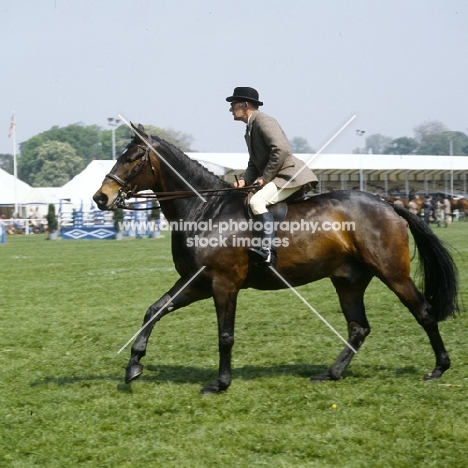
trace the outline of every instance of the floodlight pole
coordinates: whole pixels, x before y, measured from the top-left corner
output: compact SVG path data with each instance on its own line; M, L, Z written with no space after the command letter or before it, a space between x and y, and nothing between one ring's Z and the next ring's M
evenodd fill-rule
M116 154L115 135L115 130L118 125L119 125L120 121L120 119L119 119L112 117L108 118L108 123L110 127L111 125L112 137L112 160L116 160Z
M359 144L360 160L359 176L360 180L360 191L364 191L363 169L362 166L362 154L365 153L365 139L363 149L361 149ZM365 131L363 130L358 130L360 129L356 130L356 134L360 137L364 136Z
M453 134L451 133L449 137L449 143L450 163L451 164L450 171L450 184L451 198L453 199L454 194L453 185Z

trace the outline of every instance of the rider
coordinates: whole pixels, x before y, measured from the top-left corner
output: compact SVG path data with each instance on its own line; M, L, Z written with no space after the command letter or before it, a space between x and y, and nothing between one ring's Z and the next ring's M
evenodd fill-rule
M250 207L254 221L259 221L262 227L260 235L263 244L261 248L252 247L248 249L249 257L259 266L268 266L276 264L277 254L272 242L275 237L273 214L269 212L267 207L272 204L277 203L287 198L307 184L316 185L318 180L314 173L299 159L294 156L289 142L284 132L276 120L264 113L260 112L258 108L263 105L256 90L250 87L235 87L233 94L225 99L231 103L230 111L235 120L241 121L247 124L245 137L249 154L248 166L245 172L234 185L239 188L255 183L262 188L255 193L250 200Z

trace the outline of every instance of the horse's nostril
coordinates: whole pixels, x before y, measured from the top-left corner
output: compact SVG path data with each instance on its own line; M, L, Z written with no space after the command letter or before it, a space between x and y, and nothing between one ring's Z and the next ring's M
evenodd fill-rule
M108 201L108 196L105 194L101 192L95 194L93 198L96 203L100 206L106 205Z

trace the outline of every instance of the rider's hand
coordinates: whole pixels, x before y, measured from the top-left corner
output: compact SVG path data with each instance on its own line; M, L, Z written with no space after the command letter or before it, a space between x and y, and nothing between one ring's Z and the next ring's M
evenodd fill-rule
M246 185L246 183L244 179L239 179L238 181L234 182L234 187L239 188L245 187Z

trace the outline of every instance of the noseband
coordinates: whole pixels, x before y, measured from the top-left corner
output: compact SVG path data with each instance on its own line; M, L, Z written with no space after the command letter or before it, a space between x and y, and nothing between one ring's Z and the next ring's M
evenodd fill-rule
M115 206L121 207L125 207L125 200L129 198L131 194L137 192L137 188L136 184L133 191L129 185L129 184L145 167L149 162L153 175L157 174L151 162L149 154L150 148L149 144L144 146L135 144L130 144L128 147L135 146L144 151L144 153L137 165L135 165L124 180L112 173L108 173L105 177L114 180L120 187L119 192L114 202L110 205L109 209Z

